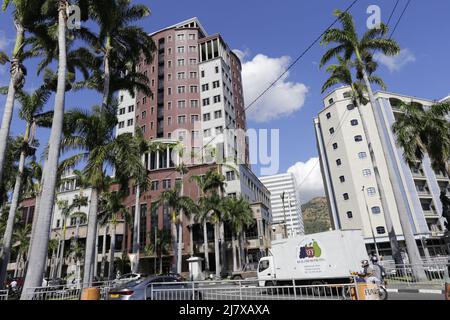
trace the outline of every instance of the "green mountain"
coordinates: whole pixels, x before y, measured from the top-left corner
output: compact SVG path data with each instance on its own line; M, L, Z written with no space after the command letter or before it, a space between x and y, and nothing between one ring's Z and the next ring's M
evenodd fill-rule
M324 197L317 197L302 206L303 221L305 229L305 234L310 234L323 232L327 231L331 228L331 224L328 206L327 199Z

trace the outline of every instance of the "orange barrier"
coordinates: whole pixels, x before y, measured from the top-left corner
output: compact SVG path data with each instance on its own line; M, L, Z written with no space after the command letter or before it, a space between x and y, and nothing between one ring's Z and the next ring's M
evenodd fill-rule
M445 297L447 301L450 301L450 283L446 283L445 286Z
M100 300L100 289L98 288L87 288L82 290L81 300Z

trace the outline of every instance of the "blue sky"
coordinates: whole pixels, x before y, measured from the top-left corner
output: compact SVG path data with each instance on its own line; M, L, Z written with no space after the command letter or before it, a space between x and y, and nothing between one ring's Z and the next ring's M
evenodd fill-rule
M333 20L333 9L346 7L353 1L349 0L336 1L326 0L307 1L289 0L202 1L158 0L153 1L134 1L147 4L153 13L142 25L150 32L192 17L197 16L209 34L220 33L232 49L237 49L245 53L244 68L249 76L244 78L244 85L249 84L250 88L243 87L247 92L247 104L257 91L272 81L290 61L299 55ZM450 2L441 0L412 1L394 36L404 50L399 58L386 60L377 73L384 78L390 91L432 99L439 99L450 94L449 76L450 64L448 35L450 31L450 21L448 17ZM280 129L280 173L299 163L293 169L300 181L316 162L317 152L312 121L322 107L320 89L326 77L324 70L320 70L317 63L325 50L319 43L291 70L289 74L274 91L269 91L266 98L252 108L249 117L248 128ZM361 32L366 31L367 7L372 4L380 5L383 21L387 21L396 0L373 1L361 0L351 11ZM10 16L2 12L0 22L0 48L10 53L15 34ZM100 97L91 91L76 95L68 94L66 107L86 107L99 103ZM305 198L320 193L320 177L319 166L317 166L304 187ZM26 89L35 88L41 83L35 75L33 63L27 65L29 72ZM400 0L399 6L390 25L395 24L407 0ZM0 71L0 85L7 85L7 69L3 67ZM21 133L23 127L14 117L13 134ZM48 135L48 130L39 133L42 145ZM3 113L5 98L0 96L0 112ZM261 80L255 84L255 77ZM256 174L260 173L256 165Z

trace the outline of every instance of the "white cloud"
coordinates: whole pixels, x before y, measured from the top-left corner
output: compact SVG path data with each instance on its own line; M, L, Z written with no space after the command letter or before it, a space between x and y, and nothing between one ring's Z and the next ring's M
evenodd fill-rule
M289 71L261 98L247 111L248 118L257 122L265 122L282 117L287 116L299 110L304 105L306 95L309 89L303 84L289 81ZM242 72L245 102L247 107L251 103L276 79L285 71L292 58L285 56L277 58L272 58L262 54L258 54L250 61L243 61ZM239 50L235 50L236 54L244 59L249 53L245 52Z
M402 49L400 53L398 55L394 56L387 56L381 53L377 53L374 55L374 59L381 64L387 67L390 72L394 72L398 71L405 66L410 63L415 63L416 59L415 55L408 49Z
M300 199L302 204L306 203L316 197L325 196L324 186L323 184L322 175L320 167L319 158L312 158L305 162L298 162L287 170L295 176L296 182L299 188Z
M7 38L4 32L0 31L0 50L5 50L9 44L10 41Z

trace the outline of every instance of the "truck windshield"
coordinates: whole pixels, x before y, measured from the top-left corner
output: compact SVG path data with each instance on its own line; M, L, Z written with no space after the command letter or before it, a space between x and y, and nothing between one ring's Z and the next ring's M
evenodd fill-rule
M269 264L270 265L268 260L261 260L259 264L259 267L258 272L262 272L269 268Z

